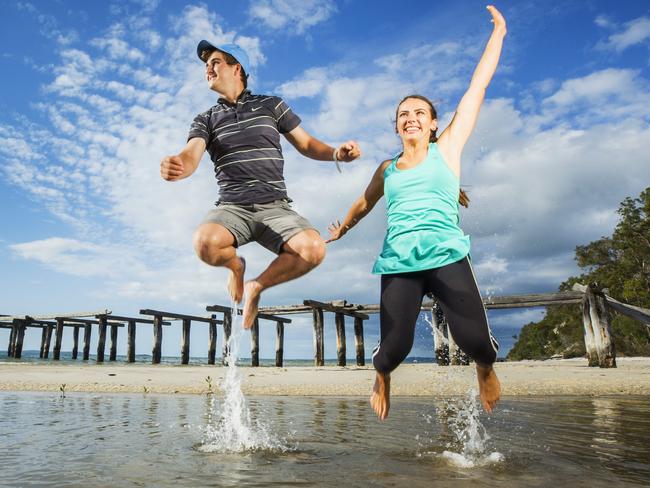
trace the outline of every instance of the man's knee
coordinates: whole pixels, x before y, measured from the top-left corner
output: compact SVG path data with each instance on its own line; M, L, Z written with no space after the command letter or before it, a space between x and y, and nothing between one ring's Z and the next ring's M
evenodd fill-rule
M226 242L221 232L216 232L208 227L201 226L194 232L193 239L193 247L198 257L203 261L209 264L216 265L222 264L221 259L223 253L232 243Z
M285 250L297 254L300 258L308 263L312 266L317 266L324 260L326 253L326 247L324 241L316 231L306 231L290 239L285 245Z
M301 253L301 257L307 261L310 265L316 266L320 264L324 259L326 255L326 247L324 242L319 235L308 240L308 242L303 249Z

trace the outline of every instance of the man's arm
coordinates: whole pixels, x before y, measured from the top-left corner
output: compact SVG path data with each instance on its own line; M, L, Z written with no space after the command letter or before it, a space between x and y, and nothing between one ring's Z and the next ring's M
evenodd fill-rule
M190 139L183 150L179 154L165 157L161 160L160 169L161 177L168 181L176 181L187 177L194 173L198 166L206 148L206 144L203 138L199 137L195 137Z
M359 146L355 141L348 141L342 144L336 149L331 146L320 141L312 136L301 127L299 126L284 135L291 144L303 155L312 159L322 161L331 161L336 160L344 162L350 162L359 157L361 153Z

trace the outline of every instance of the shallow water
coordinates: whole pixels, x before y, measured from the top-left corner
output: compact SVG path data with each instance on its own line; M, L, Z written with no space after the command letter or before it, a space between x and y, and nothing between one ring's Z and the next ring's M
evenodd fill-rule
M251 418L261 423L271 437L266 448L229 453L209 435L224 399L200 396L180 396L85 394L8 393L0 391L0 486L157 486L333 486L344 487L393 486L416 488L444 482L444 486L484 486L515 487L538 486L647 486L650 479L650 397L507 399L501 402L497 413L490 418L474 409L471 398L395 398L389 420L377 421L364 398L288 397L258 397L246 398Z

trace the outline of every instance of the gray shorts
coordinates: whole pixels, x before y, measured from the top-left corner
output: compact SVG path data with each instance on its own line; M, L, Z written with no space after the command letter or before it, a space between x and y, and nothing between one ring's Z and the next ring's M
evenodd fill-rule
M209 211L201 224L214 223L222 225L231 232L235 239L235 247L242 246L252 241L256 241L269 250L277 254L281 253L282 245L297 233L309 229L315 229L309 221L291 209L290 204L284 200L277 200L269 203L244 205L225 203L219 203L216 208Z

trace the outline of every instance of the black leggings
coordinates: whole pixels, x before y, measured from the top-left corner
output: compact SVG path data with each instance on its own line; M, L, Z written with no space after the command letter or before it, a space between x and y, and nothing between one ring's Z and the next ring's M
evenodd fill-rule
M413 345L415 325L420 313L422 301L425 294L432 293L436 298L444 313L453 338L457 345L477 363L487 365L493 364L496 360L498 344L491 334L486 314L468 257L460 261L438 268L423 271L382 275L381 284L380 322L381 340L373 354L373 363L376 370L383 373L388 373L395 369L408 355Z

